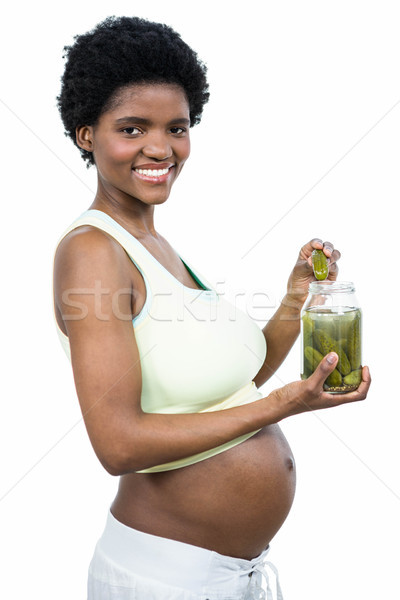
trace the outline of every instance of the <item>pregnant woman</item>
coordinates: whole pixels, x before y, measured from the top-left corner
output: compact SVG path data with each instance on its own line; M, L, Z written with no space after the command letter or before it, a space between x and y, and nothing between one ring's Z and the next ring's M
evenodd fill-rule
M264 397L258 390L282 363L299 333L299 313L313 277L310 257L314 248L322 249L330 261L330 279L336 279L339 253L330 243L315 239L303 245L288 282L288 294L264 330L215 291L211 283L154 228L154 208L165 202L190 153L190 128L199 122L208 94L205 65L170 27L136 18L109 18L66 48L66 63L58 103L65 129L89 165L97 169L98 187L92 204L65 231L56 250L54 269L54 301L58 332L65 351L71 359L76 388L87 431L97 457L109 474L120 476L118 492L107 516L105 529L96 546L89 569L88 592L89 600L229 600L282 597L274 566L266 560L269 544L290 511L295 489L294 459L277 422L304 411L326 408L366 398L370 380L367 366L363 370L363 380L357 392L334 396L323 391L322 384L337 362L337 354L329 353L309 379L291 383Z

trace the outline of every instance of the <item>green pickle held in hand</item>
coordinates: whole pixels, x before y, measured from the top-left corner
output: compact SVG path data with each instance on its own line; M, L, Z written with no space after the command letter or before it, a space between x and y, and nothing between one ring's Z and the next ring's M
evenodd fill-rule
M324 390L333 393L344 393L356 390L361 382L361 310L355 309L340 313L331 311L330 309L313 307L312 309L306 310L302 318L303 367L302 378L306 379L313 373L325 355L333 351L337 354L339 359L335 369L324 382Z
M311 257L315 278L318 280L325 280L328 276L329 272L329 268L326 256L322 250L315 249L312 253Z

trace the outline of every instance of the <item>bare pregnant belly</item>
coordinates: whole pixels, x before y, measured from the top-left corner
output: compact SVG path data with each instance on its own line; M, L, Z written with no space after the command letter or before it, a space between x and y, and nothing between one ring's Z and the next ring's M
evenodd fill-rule
M249 559L253 558L262 552L282 525L291 507L295 490L295 466L290 448L278 425L271 425L264 428L250 439L229 450L199 463L171 471L151 474L129 474L121 477L118 494L111 508L113 515L124 524L145 532L199 546L227 555Z

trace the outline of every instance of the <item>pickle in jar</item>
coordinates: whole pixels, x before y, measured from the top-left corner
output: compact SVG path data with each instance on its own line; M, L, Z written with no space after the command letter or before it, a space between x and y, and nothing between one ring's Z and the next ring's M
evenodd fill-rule
M314 372L322 358L332 351L336 353L339 359L336 368L324 382L324 389L331 393L346 393L357 389L361 381L361 311L357 309L350 309L338 312L327 308L314 307L305 311L302 317L302 344L303 366L301 376L303 380L308 377Z

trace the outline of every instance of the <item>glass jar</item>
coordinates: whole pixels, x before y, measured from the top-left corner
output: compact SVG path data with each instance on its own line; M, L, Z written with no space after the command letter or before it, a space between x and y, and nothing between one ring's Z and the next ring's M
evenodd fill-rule
M355 289L352 282L325 281L312 282L309 287L309 294L301 312L301 378L306 379L312 374L324 356L333 351L337 353L339 358L337 366L324 382L324 390L333 393L345 393L357 389L361 381L361 311L355 296Z

